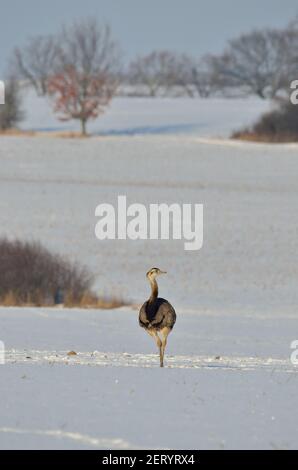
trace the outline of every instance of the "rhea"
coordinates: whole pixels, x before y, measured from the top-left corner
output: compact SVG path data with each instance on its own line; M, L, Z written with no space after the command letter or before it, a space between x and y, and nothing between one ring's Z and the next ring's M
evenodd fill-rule
M142 306L139 313L139 324L149 335L153 337L159 350L160 360L160 367L163 367L164 363L164 355L167 342L167 337L173 328L176 321L176 313L172 305L165 299L158 297L158 285L156 279L156 277L162 274L166 274L166 272L162 271L158 268L153 268L148 271L146 275L151 287L151 294L149 298Z

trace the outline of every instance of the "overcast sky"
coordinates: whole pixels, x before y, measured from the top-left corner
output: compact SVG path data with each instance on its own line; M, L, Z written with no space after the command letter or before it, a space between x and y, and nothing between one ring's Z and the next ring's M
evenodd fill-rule
M226 40L246 31L256 28L283 26L298 13L298 0L0 0L0 74L3 75L9 54L15 45L23 45L27 37L38 34L55 32L60 25L84 17L97 17L100 21L110 23L115 36L121 44L125 61L138 54L145 53L157 48L165 48L198 55L210 52L220 52L225 44Z

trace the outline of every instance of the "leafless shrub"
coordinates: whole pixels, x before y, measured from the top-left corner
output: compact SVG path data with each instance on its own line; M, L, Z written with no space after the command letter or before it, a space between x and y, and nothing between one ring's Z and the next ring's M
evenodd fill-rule
M293 142L298 141L298 106L286 101L281 101L278 108L275 109L270 112L263 115L257 123L250 128L241 130L233 134L233 138L248 140L272 142Z
M53 304L55 294L59 288L64 294L64 296L71 296L74 303L80 303L86 294L91 295L91 290L92 277L86 269L76 264L71 263L60 256L53 254L36 242L28 242L12 241L2 238L0 241L0 302L6 304L10 303L19 304L24 304L31 303L37 305L49 305Z
M11 78L5 82L5 104L0 104L0 130L5 131L11 129L17 126L18 123L21 122L24 117L24 114L21 105L22 105L22 101L19 86L17 81L15 78Z

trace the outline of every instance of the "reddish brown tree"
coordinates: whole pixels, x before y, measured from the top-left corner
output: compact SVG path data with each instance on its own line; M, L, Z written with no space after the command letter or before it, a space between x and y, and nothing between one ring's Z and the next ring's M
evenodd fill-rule
M55 112L60 113L59 120L66 121L72 119L78 119L81 123L81 130L83 135L86 135L86 124L88 120L97 118L104 110L104 108L109 102L113 95L112 88L106 85L106 81L104 77L87 77L79 72L72 66L66 68L60 73L52 77L48 81L48 94L53 97L55 102L54 107Z
M47 80L47 89L54 102L54 108L61 120L67 120L76 119L80 121L82 134L86 136L86 124L90 119L94 119L103 112L113 96L117 88L117 80L119 69L118 48L112 39L108 26L100 27L96 21L91 20L74 25L70 28L64 29L61 34L59 50L57 54L56 72Z

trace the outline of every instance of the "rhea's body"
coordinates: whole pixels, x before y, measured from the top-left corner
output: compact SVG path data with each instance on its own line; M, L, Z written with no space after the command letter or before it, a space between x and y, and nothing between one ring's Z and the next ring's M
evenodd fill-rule
M151 286L151 296L142 306L139 313L139 325L146 330L148 334L154 338L159 349L160 355L160 366L163 367L164 352L167 342L167 337L173 328L176 321L176 314L172 305L165 299L158 297L158 286L156 280L156 276L165 273L157 268L153 268L146 274Z
M170 303L166 300L162 298L158 297L152 302L146 301L142 306L140 310L139 317L139 322L140 326L146 329L153 328L157 331L159 331L166 327L172 329L176 321L176 314L174 309Z

